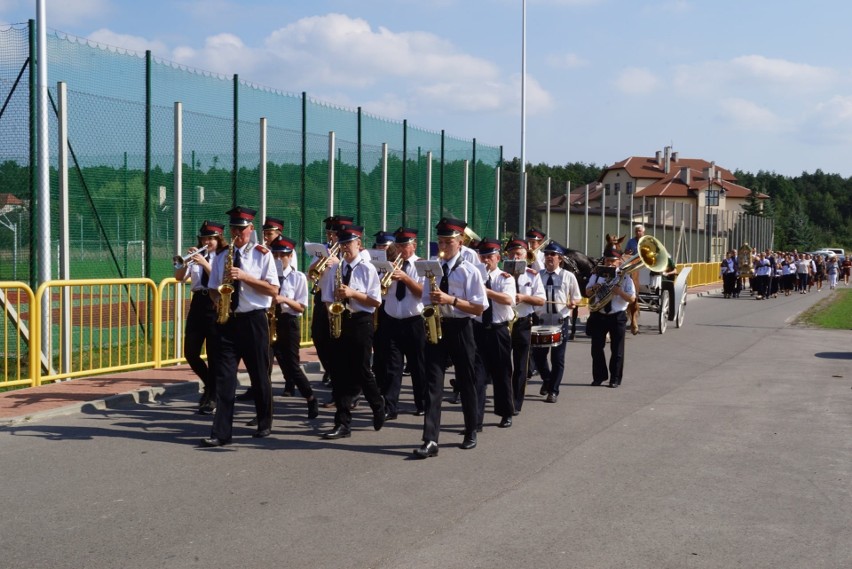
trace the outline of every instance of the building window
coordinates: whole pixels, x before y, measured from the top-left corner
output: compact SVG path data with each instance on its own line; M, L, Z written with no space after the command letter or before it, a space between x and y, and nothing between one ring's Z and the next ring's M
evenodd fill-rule
M708 189L706 192L706 206L714 206L718 207L720 200L720 190Z
M607 196L611 194L610 184L604 184L605 194Z
M617 182L615 183L614 184L614 192L617 196L620 192L620 184L621 183Z
M629 195L633 194L633 182L629 181L627 182L626 183L626 193Z

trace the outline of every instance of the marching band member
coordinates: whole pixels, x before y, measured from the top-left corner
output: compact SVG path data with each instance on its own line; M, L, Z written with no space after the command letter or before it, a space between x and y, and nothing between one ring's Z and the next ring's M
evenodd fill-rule
M418 458L437 456L444 385L445 364L449 355L455 368L456 382L460 389L465 429L462 449L473 449L477 443L477 403L474 364L475 347L471 318L482 314L488 303L481 273L461 257L462 234L467 222L455 219L442 218L436 227L443 276L435 281L439 288L424 286L422 299L424 303L437 306L441 313L442 338L435 344L427 342L425 352L426 385L423 445L414 451L414 456Z
M383 295L381 301L381 305L374 313L374 324L373 351L371 368L380 390L384 395L385 387L383 381L386 364L384 359L386 350L380 348L388 343L386 337L388 330L384 323L386 316L384 310L385 299ZM393 245L394 241L393 233L381 230L374 234L374 241L372 249L376 251L384 251L386 256L386 260L392 262L396 255ZM380 278L383 278L384 274L380 274Z
M264 221L262 228L262 234L265 245L272 250L271 244L283 235L284 224L283 220L268 216ZM295 391L295 387L292 381L285 378L285 386L282 395L286 397L294 396ZM280 255L276 256L273 250L277 272L280 280L284 271ZM294 268L298 266L295 251L290 256L290 265ZM273 350L274 358L280 363L282 358L278 352L278 348L273 344ZM281 310L279 303L273 303L276 317L280 316Z
M529 251L536 250L534 262L529 266L539 272L544 269L544 253L541 249L541 245L546 236L546 234L536 228L533 227L527 230L526 235Z
M543 285L538 271L528 266L522 275L518 275L516 283L517 292L515 309L518 317L512 328L512 383L515 415L520 413L524 400L527 378L527 373L531 350L530 350L532 319L536 307L543 306L546 299ZM507 243L506 250L510 260L525 261L528 249L527 242L520 239L513 239Z
M233 280L234 291L230 296L229 318L224 323L216 324L219 337L212 368L216 379L217 401L211 436L201 441L202 446L215 447L229 444L231 440L238 363L242 358L249 374L253 390L258 424L253 437L260 438L271 435L272 415L271 383L268 375L270 354L268 321L266 313L280 288L273 258L269 250L263 245L256 245L250 240L256 210L240 206L228 211L233 248L233 256L229 250L214 257L209 284L211 295L217 301L222 302L217 288L225 281ZM229 274L224 271L227 259L232 260Z
M380 430L384 422L384 402L378 388L370 366L370 358L373 334L373 312L381 303L380 287L378 274L374 266L360 255L363 228L356 226L348 226L336 233L342 256L339 264L325 273L321 281L322 299L331 313L332 303L341 302L346 308L340 316L340 337L330 339L331 365L331 376L336 410L333 430L322 435L326 439L344 438L351 436L351 406L353 398L362 390L372 409L374 430Z
M199 229L197 247L190 248L189 252L194 253L205 247L204 251L194 255L180 267L175 269L174 278L179 281L185 281L188 277L191 282L192 299L186 321L184 341L184 356L193 371L203 383L203 393L199 403L198 414L212 414L216 405L216 386L207 364L201 357L202 346L206 343L208 354L215 351L216 336L215 332L216 310L208 295L208 286L212 260L225 243L222 236L225 225L210 221L204 221Z
M330 383L330 372L331 366L329 350L329 337L328 316L325 304L323 303L320 290L315 290L313 298L313 308L311 326L311 335L318 358L325 372L322 381L324 385ZM326 242L329 249L337 242L337 231L346 226L352 225L353 217L337 215L324 218ZM330 258L327 272L333 272L337 258ZM317 258L312 263L309 270L314 268L321 258Z
M403 356L407 361L411 374L416 414L421 417L424 413L425 382L424 372L425 330L421 315L422 308L423 279L418 276L414 263L419 258L416 254L417 229L399 227L394 234L396 250L402 261L391 277L392 282L382 308L385 314L381 322L383 341L375 351L383 353L384 368L380 370L381 376L380 384L385 401L385 420L397 419L399 406L399 397L403 373Z
M599 311L590 314L587 324L591 338L591 352L593 363L593 385L600 385L609 377L609 387L616 388L621 384L622 378L627 317L626 312L629 303L637 298L633 281L629 276L621 280L620 286L615 286L613 299ZM611 284L618 276L610 277L596 273L590 278L586 291L587 296L594 296L602 286ZM605 252L605 263L607 267L617 268L621 261L621 254L616 248ZM610 338L611 355L608 367L604 351L608 334Z
M543 283L547 299L544 305L537 307L536 311L539 321L545 325L559 326L561 342L556 348L538 347L533 349L533 356L542 379L541 395L546 395L546 401L550 403L557 402L565 364L566 337L568 333L570 312L582 298L577 279L572 273L561 268L561 262L566 250L553 240L544 247L544 268L538 273ZM550 364L548 364L548 350L550 354Z
M293 383L307 402L309 420L318 417L318 402L307 378L300 364L300 322L308 301L307 279L304 273L298 271L291 263L295 242L289 238L280 236L269 244L274 257L281 263L282 269L280 289L274 301L280 310L277 319L277 337L274 346L274 353L286 383Z
M499 428L511 428L514 412L514 403L512 383L511 337L507 326L514 316L513 308L517 294L515 280L511 274L501 271L498 266L500 260L501 244L497 239L484 238L478 248L481 262L485 265L485 287L489 305L481 315L474 317L474 336L476 344L477 402L478 417L477 428L481 428L484 418L487 384L492 382L494 395L493 399L494 413L501 417Z

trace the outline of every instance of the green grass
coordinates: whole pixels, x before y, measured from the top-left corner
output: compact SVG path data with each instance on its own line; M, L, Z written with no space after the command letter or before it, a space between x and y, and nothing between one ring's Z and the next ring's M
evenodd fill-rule
M848 330L852 329L852 289L838 288L835 293L820 301L805 312L797 319L797 323L822 328ZM822 290L827 291L827 287Z

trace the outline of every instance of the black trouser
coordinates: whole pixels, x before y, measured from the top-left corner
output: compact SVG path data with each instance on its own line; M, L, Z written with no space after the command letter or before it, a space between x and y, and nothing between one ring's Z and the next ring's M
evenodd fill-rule
M211 366L212 374L216 381L217 393L217 406L213 423L212 436L226 442L231 440L238 366L240 359L245 363L251 382L259 431L272 428L272 405L271 384L269 376L270 354L268 320L264 308L253 312L233 314L226 323L218 325L219 339Z
M609 379L611 384L621 384L624 361L624 347L627 318L625 311L611 313L595 312L590 315L586 326L590 328L591 342L591 353L593 361L593 378L595 382L601 383ZM606 336L610 335L610 342L611 354L608 367L605 354Z
M330 333L327 307L321 298L321 293L317 292L313 298L313 309L311 325L311 334L313 343L317 353L318 358L324 370L330 372L331 366L329 349L331 340Z
M217 316L215 308L206 291L193 293L186 322L184 337L184 356L193 371L203 383L205 393L212 401L216 400L216 386L207 364L201 357L202 347L206 341L207 346L208 358L212 357L217 339L215 323Z
M331 364L331 376L334 402L336 406L335 426L351 427L351 403L361 390L374 412L379 411L384 412L384 404L371 369L370 362L373 334L373 314L365 312L352 313L347 310L342 315L341 335L338 339L330 338Z
M398 319L386 315L380 322L386 333L383 336L383 343L377 346L377 352L383 352L384 369L380 370L381 390L385 398L386 409L388 413L397 413L405 359L408 363L411 376L416 410L423 410L425 405L425 382L424 375L425 343L425 328L423 320L420 316Z
M484 419L487 385L490 381L493 386L493 399L494 413L502 418L511 417L514 413L512 381L511 338L506 323L486 325L474 320L474 335L477 353L477 362L475 367L477 376L476 384L477 392L477 426L481 426Z
M753 287L758 296L768 297L769 293L770 277L767 275L761 275L753 277Z
M737 277L735 273L732 272L723 274L723 294L726 296L734 296L737 281Z
M295 384L303 398L310 399L313 395L313 391L307 378L300 364L300 325L301 319L294 315L281 313L277 318L277 340L274 346L274 354L287 384Z
M511 336L512 358L512 383L514 410L520 412L523 404L527 380L527 375L528 363L530 359L531 325L531 316L520 318L515 322Z
M475 433L477 418L477 407L474 366L475 344L473 334L471 318L442 318L442 338L437 344L425 343L425 372L426 384L423 440L438 442L441 422L441 404L443 399L445 366L448 356L452 361L456 375L456 385L460 390L465 432L469 434Z
M558 346L550 348L536 348L532 349L532 354L539 372L542 381L547 387L548 391L557 395L559 394L559 389L564 374L566 342L568 327L568 319L566 318L559 324L561 331L561 342ZM548 350L550 353L550 361L548 364Z

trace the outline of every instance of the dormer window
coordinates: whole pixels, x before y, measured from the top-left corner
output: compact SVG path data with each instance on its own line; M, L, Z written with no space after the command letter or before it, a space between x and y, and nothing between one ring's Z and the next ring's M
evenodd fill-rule
M706 192L706 206L714 206L718 207L720 202L720 191L716 189L707 189Z

